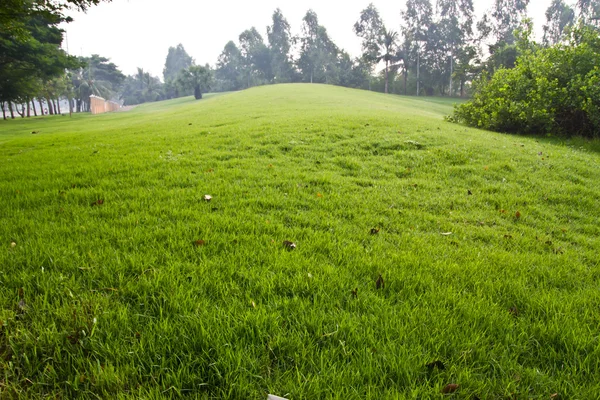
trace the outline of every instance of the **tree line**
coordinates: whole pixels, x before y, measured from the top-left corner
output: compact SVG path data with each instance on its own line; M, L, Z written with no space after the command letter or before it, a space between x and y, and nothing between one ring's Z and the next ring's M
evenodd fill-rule
M29 116L33 100L44 101L51 113L60 112L58 98L68 99L69 111L88 111L90 94L133 104L192 95L199 99L205 91L233 91L259 85L292 82L323 83L407 95L467 96L471 94L471 83L502 68L513 68L522 50L517 44L515 32L527 25L526 12L529 0L495 0L481 19L475 20L473 0L407 0L404 9L399 10L403 21L399 27L387 27L373 3L361 11L351 28L361 44L361 53L355 58L336 45L314 11L309 9L302 19L300 33L293 35L288 21L279 8L274 11L265 39L255 27L242 31L236 40L226 43L214 66L197 64L181 45L169 48L161 80L140 68L135 75L125 76L109 59L96 55L78 58L67 55L60 47L63 38L58 23L70 21L62 12L69 7L87 8L101 0L72 0L45 2L46 7L32 7L31 0L6 0L9 12L0 14L0 105L14 117L13 108L23 116ZM578 0L571 5L562 0L553 0L546 12L542 47L549 47L565 40L574 26L580 24L596 27L600 13L600 0Z

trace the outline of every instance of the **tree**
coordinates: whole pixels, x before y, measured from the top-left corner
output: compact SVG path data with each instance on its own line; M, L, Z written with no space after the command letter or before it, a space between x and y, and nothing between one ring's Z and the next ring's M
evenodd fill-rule
M247 87L270 80L271 75L270 68L270 55L269 50L265 44L262 37L256 29L253 27L241 33L239 37L240 48L244 73L246 79Z
M175 47L170 47L167 55L163 72L164 83L171 89L167 94L169 98L178 97L179 93L177 92L176 87L173 83L181 70L188 68L193 65L193 58L187 53L182 44L179 44Z
M202 99L202 93L209 91L212 83L212 72L208 66L196 66L194 65L180 72L177 79L183 87L193 89L195 99L197 100Z
M467 56L475 54L472 44L473 28L473 19L474 9L472 0L438 0L437 6L440 13L440 19L438 23L442 38L443 48L441 50L448 53L449 59L449 94L452 95L453 89L452 83L454 78L454 67L456 59L460 56L463 75L466 68L470 62ZM463 91L464 81L461 81L461 97Z
M43 86L52 79L62 76L66 68L74 68L78 65L76 58L68 55L60 48L63 38L63 31L58 27L60 23L72 21L70 17L65 16L66 11L73 8L83 10L92 5L98 4L101 0L71 0L61 1L3 0L0 16L0 101L9 101L9 107L13 101L26 101L28 106L34 86L42 91Z
M131 76L127 76L124 83L121 95L125 105L132 105L161 100L165 98L164 92L164 88L158 77L154 77L147 73L142 68L138 68L136 74Z
M298 60L298 66L304 77L304 80L313 83L314 81L328 83L333 83L331 80L339 51L337 47L329 37L325 28L319 24L317 15L313 10L309 10L303 19L302 31L303 35L300 39L301 45L300 52L300 56Z
M293 64L290 56L291 40L290 26L278 7L273 14L272 18L273 22L271 26L267 27L267 33L271 58L271 70L275 81L279 83L292 81L293 77Z
M366 9L362 10L359 19L354 25L353 29L355 34L362 39L361 43L362 53L362 57L365 64L369 66L369 74L372 74L375 67L379 61L380 51L381 44L384 42L384 37L385 27L377 9L371 2Z
M544 34L543 37L543 41L545 45L551 45L560 42L564 36L567 28L573 25L575 18L575 11L567 4L562 0L553 0L551 4L545 12L547 22L543 27Z
M406 10L401 13L404 21L403 32L406 39L405 52L405 60L410 59L415 60L417 76L417 95L420 95L420 77L421 57L424 49L424 45L427 43L429 30L432 24L432 7L429 0L407 0L406 6Z
M233 41L229 41L225 46L217 61L217 68L215 72L215 77L220 89L224 91L237 90L241 89L243 85L243 66L242 55L239 49Z
M526 16L526 10L530 0L495 0L491 15L493 19L492 30L496 38L496 43L503 43L510 45L515 43L514 31L520 27L521 22Z
M580 20L585 24L597 27L600 26L600 0L577 0L577 8Z

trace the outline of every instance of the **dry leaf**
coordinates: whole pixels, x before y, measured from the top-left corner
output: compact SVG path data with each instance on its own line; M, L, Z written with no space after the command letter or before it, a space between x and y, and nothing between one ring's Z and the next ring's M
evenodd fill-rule
M25 298L24 297L24 290L23 288L19 288L18 291L18 297L21 299Z
M323 196L321 193L317 193L317 197L320 198L324 197Z
M488 166L484 166L484 170L488 171L487 170L490 168Z
M442 236L449 236L453 234L452 232L444 232L446 233L441 233Z
M200 247L205 245L207 243L204 240L200 239L198 240L197 240L193 242L196 247Z
M284 246L290 250L292 250L296 248L296 244L290 241L287 241L287 240L283 242Z
M251 306L254 308L256 308L256 305L254 301L251 301Z
M501 208L500 213L501 213L505 214L506 212L506 210L502 209Z
M370 230L370 234L373 235L375 235L379 233L380 229L378 228L373 228Z
M521 218L521 214L520 211L516 211L515 216L516 219L520 219Z
M426 367L431 370L435 369L433 368L437 368L440 370L444 370L445 368L445 366L443 362L439 360L437 360L430 363L426 364Z
M385 287L385 283L383 278L381 273L376 281L376 289L380 289Z
M459 389L460 385L452 383L451 384L447 384L442 390L442 393L445 394L453 393L457 391Z
M16 247L17 243L16 245L16 241L15 243L14 241L10 243L10 245L12 248Z
M91 203L91 205L92 207L102 205L104 204L104 200L103 199L99 199Z
M509 308L509 313L514 316L515 316L515 317L519 315L519 312L517 307L515 306L513 306Z
M208 202L210 202L212 200L212 196L207 194L208 195L204 195L203 199Z

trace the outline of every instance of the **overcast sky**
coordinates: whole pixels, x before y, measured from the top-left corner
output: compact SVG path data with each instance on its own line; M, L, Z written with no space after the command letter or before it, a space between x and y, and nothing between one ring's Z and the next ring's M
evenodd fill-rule
M71 13L74 22L62 26L67 31L67 40L63 45L70 54L88 56L94 53L109 58L126 74L134 74L138 66L162 79L162 72L169 47L181 43L198 64L215 64L226 43L230 40L236 41L242 30L255 26L266 40L266 27L271 24L271 18L274 10L279 7L291 26L293 35L299 33L302 19L308 9L313 9L318 15L320 24L325 26L334 42L353 56L360 55L360 42L351 29L362 11L369 4L370 0L310 0L300 1L278 0L237 0L215 1L187 0L113 0L88 9L87 13ZM388 29L399 30L401 21L400 13L405 7L405 0L371 0L379 11ZM545 20L544 13L552 0L531 0L528 11L534 21L536 33L541 36L541 28ZM480 15L491 6L492 0L474 0L476 14Z

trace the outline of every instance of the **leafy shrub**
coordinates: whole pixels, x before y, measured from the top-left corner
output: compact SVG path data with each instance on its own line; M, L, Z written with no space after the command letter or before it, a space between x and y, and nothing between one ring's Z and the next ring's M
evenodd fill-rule
M578 135L592 137L600 137L600 40L598 31L588 27L580 27L572 31L568 43L558 44L551 47L538 49L528 41L528 35L523 35L519 44L521 52L514 69L499 68L491 77L484 75L474 83L475 94L471 101L455 107L454 114L449 120L481 128L502 132L512 132L542 134Z

